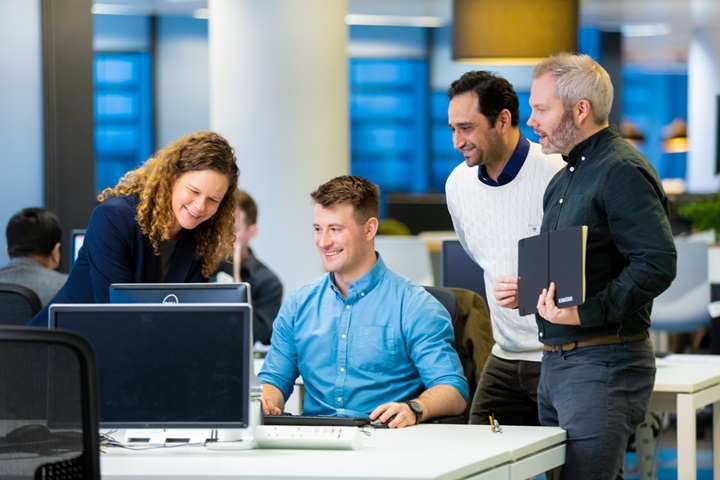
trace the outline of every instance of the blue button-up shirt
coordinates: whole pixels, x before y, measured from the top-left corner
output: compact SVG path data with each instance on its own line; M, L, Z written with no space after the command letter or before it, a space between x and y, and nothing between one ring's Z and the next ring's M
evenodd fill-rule
M405 401L417 397L425 390L439 384L454 386L468 401L468 387L459 358L452 345L454 334L449 315L444 307L422 287L387 269L379 256L376 264L367 274L350 286L346 299L335 286L331 272L293 292L283 304L273 326L271 346L258 377L262 383L269 383L279 388L287 400L298 376L302 376L305 388L304 413L312 415L367 416L380 404L393 401Z

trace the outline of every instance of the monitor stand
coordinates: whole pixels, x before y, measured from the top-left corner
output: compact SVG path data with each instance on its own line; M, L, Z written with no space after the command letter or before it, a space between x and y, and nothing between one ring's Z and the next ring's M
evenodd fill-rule
M170 446L188 444L200 445L204 444L211 435L212 429L168 429L146 428L139 428L137 429L101 429L100 433L112 438L120 444L130 446Z
M260 423L262 416L262 405L260 397L250 399L250 419L248 427L244 429L218 429L218 441L207 442L205 447L209 450L244 450L258 448L254 439L255 429Z

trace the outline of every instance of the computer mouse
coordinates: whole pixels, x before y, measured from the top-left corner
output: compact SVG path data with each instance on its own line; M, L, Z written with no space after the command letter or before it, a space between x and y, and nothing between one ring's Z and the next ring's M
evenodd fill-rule
M395 417L395 415L392 415L386 422L382 422L379 417L378 417L370 422L370 426L372 426L376 428L389 428L389 424Z
M374 420L372 420L369 424L369 425L375 428L389 428L387 423L383 422L378 418Z
M19 427L7 433L3 439L5 443L20 443L18 444L42 441L48 439L51 435L51 433L47 426L39 424L32 424Z

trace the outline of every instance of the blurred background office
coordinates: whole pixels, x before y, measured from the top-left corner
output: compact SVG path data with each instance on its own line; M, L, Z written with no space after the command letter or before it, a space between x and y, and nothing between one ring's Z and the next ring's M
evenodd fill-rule
M250 243L257 235L260 230L258 226L258 206L252 197L244 190L238 189L237 193L235 213L235 240L232 259L221 263L217 271L211 278L211 282L225 283L244 282L249 283L253 310L253 340L269 346L272 333L272 325L280 308L283 296L283 286L277 275L255 256Z
M240 183L263 207L263 228L254 242L254 250L280 277L288 292L321 272L308 231L311 205L306 195L326 179L346 173L362 175L379 184L384 193L382 214L406 222L412 232L452 229L443 201L443 186L450 169L462 160L453 149L447 125L445 89L454 78L480 64L453 61L453 2L449 0L314 0L104 1L0 0L0 66L0 107L3 175L0 184L6 200L0 207L0 224L24 205L41 204L59 213L65 232L85 226L97 192L149 157L157 146L188 132L211 128L226 136L236 149L241 173ZM619 101L613 119L648 157L672 191L677 204L718 191L718 106L720 95L720 2L685 0L579 0L579 49L598 58L613 74ZM521 97L521 126L528 138L537 138L526 126L531 65L481 64L509 79ZM521 32L501 31L497 40L501 44ZM67 269L67 251L61 269Z

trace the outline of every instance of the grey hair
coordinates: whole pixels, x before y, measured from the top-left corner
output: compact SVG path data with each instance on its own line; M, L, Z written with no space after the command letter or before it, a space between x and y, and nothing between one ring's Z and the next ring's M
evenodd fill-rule
M539 78L547 74L551 74L557 76L557 95L567 109L571 107L584 98L591 104L595 122L598 126L608 121L613 99L613 86L609 75L605 69L588 55L580 54L560 53L544 60L535 66L532 73L533 79Z

